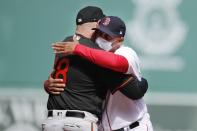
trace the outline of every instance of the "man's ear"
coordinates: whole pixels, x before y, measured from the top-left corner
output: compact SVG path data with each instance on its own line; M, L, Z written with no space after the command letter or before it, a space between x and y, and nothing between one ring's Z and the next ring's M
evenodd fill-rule
M117 44L118 43L122 43L124 41L124 37L118 37L118 39L116 39Z
M121 37L120 40L120 42L123 42L124 41L124 37Z
M96 29L98 27L101 20L102 19L98 20L98 21L96 25Z

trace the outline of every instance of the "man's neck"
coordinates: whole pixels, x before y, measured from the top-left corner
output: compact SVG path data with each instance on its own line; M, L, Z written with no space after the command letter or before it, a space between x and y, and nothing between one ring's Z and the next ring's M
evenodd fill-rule
M81 30L76 30L75 34L77 35L81 35L89 39L91 38L92 34L84 31L83 30L79 31Z
M84 23L86 24L78 25L76 29L76 34L79 34L84 36L85 37L90 39L91 38L94 31L94 30L91 29L94 28L95 28L95 24L91 23Z

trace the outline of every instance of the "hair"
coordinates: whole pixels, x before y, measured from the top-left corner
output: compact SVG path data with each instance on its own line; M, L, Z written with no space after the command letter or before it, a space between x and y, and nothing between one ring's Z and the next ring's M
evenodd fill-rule
M96 39L99 35L100 31L96 29L94 33L92 35L91 39L95 44Z

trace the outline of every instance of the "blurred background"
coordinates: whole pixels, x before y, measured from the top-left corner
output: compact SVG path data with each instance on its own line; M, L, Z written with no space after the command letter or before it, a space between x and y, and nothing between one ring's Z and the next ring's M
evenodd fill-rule
M145 97L151 117L155 131L197 131L197 87L196 85L197 77L195 77L197 73L197 55L196 51L197 47L195 43L197 40L197 19L195 16L197 2L193 0L109 0L102 1L98 0L93 1L91 0L5 0L0 0L0 131L37 131L41 130L41 123L46 117L46 107L47 95L43 89L43 82L48 76L53 67L54 55L50 45L54 42L63 40L66 36L74 34L75 26L75 18L79 10L84 7L90 5L98 6L102 8L106 15L113 15L118 16L124 20L127 27L127 31L125 44L135 49L141 59L142 71L143 76L149 80L149 90Z

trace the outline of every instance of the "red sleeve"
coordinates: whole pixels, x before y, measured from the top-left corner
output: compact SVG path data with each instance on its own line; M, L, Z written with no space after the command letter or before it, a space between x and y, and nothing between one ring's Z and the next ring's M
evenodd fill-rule
M93 49L80 44L77 44L77 45L74 50L74 54L78 55L94 63L95 64L100 66L106 68L116 71L124 73L126 73L128 69L129 64L126 58L120 55L115 54L111 52L103 51L105 50Z

